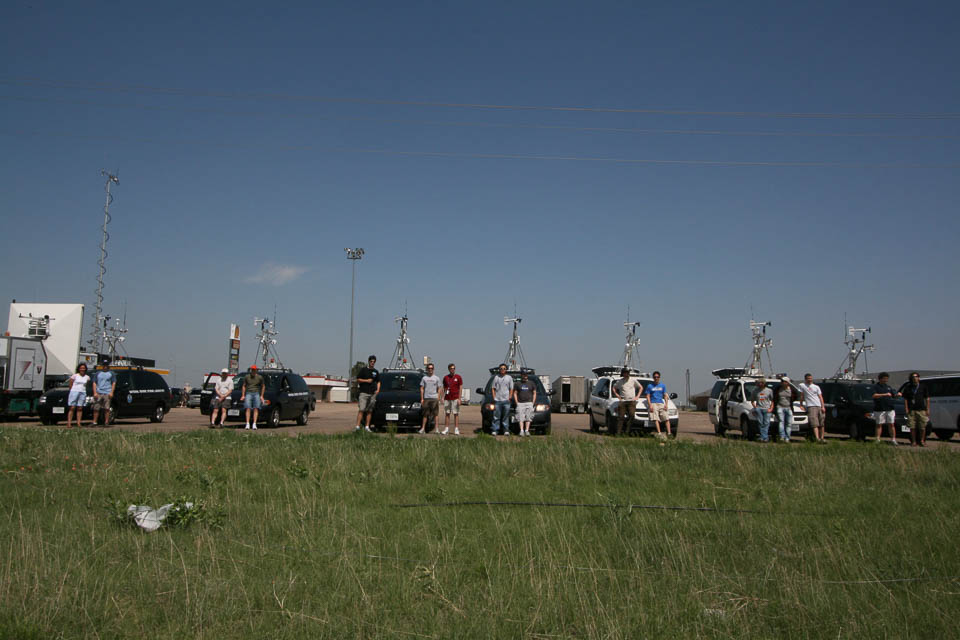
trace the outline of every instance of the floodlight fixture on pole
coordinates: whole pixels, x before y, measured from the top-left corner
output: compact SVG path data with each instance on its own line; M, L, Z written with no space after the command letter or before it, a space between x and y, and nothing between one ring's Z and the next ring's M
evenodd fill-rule
M354 363L353 356L354 330L354 303L355 293L356 263L363 258L365 252L363 248L344 248L348 260L350 260L352 265L351 290L350 317L349 340L349 360L347 372L347 378L349 381L352 377L352 371Z

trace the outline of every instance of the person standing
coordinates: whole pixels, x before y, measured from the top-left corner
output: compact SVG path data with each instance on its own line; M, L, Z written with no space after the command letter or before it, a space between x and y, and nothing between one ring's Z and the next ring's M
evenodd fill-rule
M653 421L656 427L657 433L656 437L661 438L665 438L671 436L671 426L669 420L667 406L667 394L665 385L660 381L661 375L659 371L653 372L653 382L646 387L645 394L647 403L649 419ZM661 430L661 421L665 429L665 435Z
M265 383L263 377L258 373L256 365L252 365L248 370L247 375L243 378L241 392L241 400L244 404L246 421L245 429L257 430L257 422L263 398L262 397ZM251 412L253 419L251 423Z
M461 376L456 373L456 368L454 363L448 364L448 373L443 379L444 396L445 424L444 429L441 435L447 435L449 431L449 425L451 413L454 417L454 435L460 436L459 428L460 398L463 381Z
M223 368L220 373L220 378L216 381L214 389L214 395L211 401L211 418L210 427L213 428L218 424L218 413L220 414L219 425L222 426L226 419L228 411L231 405L231 397L234 390L234 383L233 378L229 376L229 369Z
M379 372L375 367L377 359L375 355L369 355L367 365L358 372L357 379L359 395L358 400L358 413L355 431L359 431L366 418L364 429L368 432L372 432L371 425L372 416L375 406L376 396L380 390L380 379Z
M825 435L825 405L822 393L821 388L813 382L812 374L806 373L804 377L804 382L799 385L801 391L803 396L803 402L808 418L809 424L812 428L815 441L821 444L826 444Z
M617 417L616 423L608 428L609 433L614 436L620 434L629 435L632 428L636 405L636 399L642 390L642 384L632 376L629 368L625 367L621 371L621 378L614 382L612 389L614 396L618 398Z
M109 425L112 401L114 395L116 384L116 376L110 369L108 360L106 360L100 365L100 370L95 374L93 387L94 399L94 406L93 425L99 424L100 413L102 409L104 413L104 425Z
M521 369L521 381L515 385L512 394L512 398L516 405L516 411L517 419L520 425L520 436L530 436L529 428L532 421L537 394L536 385L534 381L529 380L529 375L527 371Z
M906 383L897 392L905 399L906 423L910 431L911 446L917 446L924 447L926 438L926 427L929 420L929 396L926 386L920 382L919 372L913 372Z
M75 374L70 377L68 381L71 385L68 395L68 399L67 428L70 428L73 417L76 416L77 426L82 428L82 415L86 402L86 384L90 381L90 377L87 373L87 364L81 363L77 366Z
M776 412L779 425L779 441L789 443L793 420L793 403L799 399L799 395L792 385L789 377L783 376L780 380L780 384L776 389L774 393Z
M511 400L514 384L513 378L507 372L507 364L501 364L498 368L498 372L492 380L491 387L494 403L494 408L491 425L491 434L495 436L501 434L506 436L510 435L509 419Z
M431 362L426 368L426 375L421 378L420 383L420 399L422 415L422 424L419 434L425 434L428 421L432 418L435 424L438 415L439 403L439 392L442 385L441 379L434 374L435 368Z
M890 374L882 371L878 376L878 383L872 396L874 403L874 419L876 423L875 442L880 442L883 426L888 424L892 445L897 446L895 419L895 398L898 394L888 383Z
M760 438L760 442L769 442L769 429L771 422L771 416L773 412L773 391L767 385L766 379L761 377L757 380L752 400L753 400L754 412L758 425Z

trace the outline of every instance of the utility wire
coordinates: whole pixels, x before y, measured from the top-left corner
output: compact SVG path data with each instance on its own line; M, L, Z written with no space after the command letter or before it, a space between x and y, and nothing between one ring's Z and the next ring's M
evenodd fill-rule
M960 113L865 113L745 111L692 110L653 108L630 108L544 105L523 105L390 99L376 99L264 92L252 93L214 91L142 85L125 85L87 84L30 78L0 78L0 84L74 90L139 93L235 99L259 99L421 107L494 110L614 113L652 115L811 119L919 120L960 120Z
M149 105L133 103L102 103L93 101L45 97L0 95L0 100L42 103L65 104L106 108L134 109L163 112L180 112L231 116L282 118L302 118L356 122L373 122L391 124L474 128L524 129L598 133L615 133L651 135L749 136L754 137L812 137L921 140L960 140L960 135L932 135L871 132L813 132L679 129L663 129L616 127L586 127L532 123L498 123L490 122L425 120L355 116L340 116L312 113L279 113L263 111L243 111L197 107L186 107L166 105Z
M397 504L391 506L398 508L460 507L465 506L514 506L564 508L615 508L635 510L683 511L766 515L788 515L782 513L749 509L656 505L649 505L631 504L623 505L604 503L531 502L525 501L458 501L455 502L419 503ZM826 514L802 513L794 513L790 515L821 517L831 517Z
M310 144L262 146L199 140L178 140L166 138L121 138L113 135L112 140L130 143L163 144L256 150L261 151L267 148L290 151L310 151L335 154L359 154L410 157L507 160L580 162L608 164L740 167L838 168L859 169L960 169L960 163L879 163L812 161L753 161L631 158L565 155L428 151L342 147L324 147ZM44 136L96 141L102 142L103 137L62 132L15 130L0 130L0 135L17 136Z

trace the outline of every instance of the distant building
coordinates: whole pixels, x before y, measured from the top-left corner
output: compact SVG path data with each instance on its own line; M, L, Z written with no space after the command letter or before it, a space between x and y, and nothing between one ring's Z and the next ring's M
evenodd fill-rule
M339 377L334 377L313 373L303 374L303 378L310 390L314 392L316 396L317 402L349 402L349 382Z

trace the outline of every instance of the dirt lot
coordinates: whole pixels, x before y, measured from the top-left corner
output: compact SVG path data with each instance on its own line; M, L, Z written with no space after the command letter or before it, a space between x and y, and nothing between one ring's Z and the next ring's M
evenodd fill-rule
M292 435L299 433L311 433L332 434L350 432L355 424L356 404L319 404L316 411L310 415L308 425L301 427L286 421L276 430L260 429L264 433L280 433ZM164 432L185 431L208 428L208 418L200 414L199 409L175 408L169 413L162 424L154 424L145 419L121 420L112 430L143 432ZM709 442L716 442L721 440L715 436L707 414L702 412L680 412L679 439ZM599 438L604 436L590 433L586 414L554 414L552 418L552 437L576 437ZM461 418L461 437L474 437L481 424L480 406L463 406ZM932 436L928 440L928 448L946 446L960 451L960 440L956 437L944 444ZM37 419L22 419L16 422L4 423L3 426L39 426ZM828 435L829 439L839 441L846 440L845 436ZM243 427L242 423L228 423L228 428ZM735 430L728 438L735 439L740 436ZM423 437L413 433L408 433L412 437ZM439 437L434 433L425 437ZM62 422L58 428L65 428ZM910 444L902 440L902 444Z

